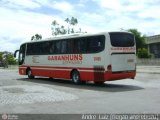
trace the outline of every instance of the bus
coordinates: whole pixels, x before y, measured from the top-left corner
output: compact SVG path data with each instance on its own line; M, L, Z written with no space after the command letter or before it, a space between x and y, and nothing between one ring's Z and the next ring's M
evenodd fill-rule
M42 40L34 41L23 43L20 47L20 49L15 51L15 56L19 50L19 55L18 59L19 63L19 75L28 75L28 79L32 79L36 76L40 76L52 78L68 80L72 80L76 84L78 84L89 81L92 81L97 84L102 84L106 81L119 80L129 78L134 79L136 74L136 47L134 35L128 32L100 32L102 33L91 34L87 33L83 34L77 34L57 36L52 38Z

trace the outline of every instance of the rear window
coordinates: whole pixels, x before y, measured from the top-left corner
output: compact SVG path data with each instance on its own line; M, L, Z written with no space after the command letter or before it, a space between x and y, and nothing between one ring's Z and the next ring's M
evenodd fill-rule
M112 46L117 47L129 47L134 46L135 42L134 39L134 35L127 33L108 33L110 34L111 44Z

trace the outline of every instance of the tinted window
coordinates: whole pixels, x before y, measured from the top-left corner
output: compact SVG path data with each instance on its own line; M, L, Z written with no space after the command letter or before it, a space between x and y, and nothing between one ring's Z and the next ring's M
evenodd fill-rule
M103 36L95 36L91 37L88 37L87 42L87 46L88 44L87 48L87 52L92 53L94 53L102 51L104 48L105 44L104 40L105 42L105 37Z
M74 41L74 51L73 49L74 53L86 53L87 44L86 43L86 38L76 38Z
M37 42L35 43L31 43L27 44L27 55L42 55L49 54L51 52L50 49L52 44L50 43L52 42Z
M56 54L60 54L61 52L61 41L55 41L55 52Z
M43 50L41 54L46 54L44 55L49 54L50 50L50 42L49 42L45 41L47 42L38 43L36 49L39 51L40 51L41 48ZM39 53L39 52L38 52L38 53Z
M26 55L32 55L32 44L27 44L27 51Z
M49 47L49 54L54 54L55 52L55 42L51 41Z
M74 45L74 40L72 39L66 40L67 42L67 52L68 54L72 54L73 53Z
M67 53L67 41L65 40L63 41L62 41L61 45L62 43L61 50L62 55L63 54Z
M115 47L129 47L134 46L134 36L132 34L126 33L110 33L111 45Z
M82 38L77 41L78 42L77 45L78 45L78 49L79 53L85 53L87 49L86 39L84 38Z
M80 38L67 39L61 40L40 42L30 43L27 44L27 55L39 55L56 54L78 54L93 53L102 52L100 51L104 50L105 42L105 37L101 35L101 36L82 37Z
M44 54L45 52L43 47L43 43L30 43L28 44L27 45L27 51L26 55L35 55Z

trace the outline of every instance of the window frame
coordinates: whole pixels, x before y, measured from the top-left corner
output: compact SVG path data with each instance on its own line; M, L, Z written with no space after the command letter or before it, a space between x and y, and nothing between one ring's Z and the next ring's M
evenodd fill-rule
M110 32L109 34L110 38L110 42L113 47L133 47L135 44L135 39L133 34L129 33L113 32ZM131 40L129 41L125 40L125 42L123 39L123 43L121 39L121 41L119 41L120 37L120 36L124 37L124 35L128 35L128 39L130 37L131 38L132 36L132 41ZM128 42L133 42L131 43L129 44L131 45L123 44L123 45L121 44L126 42L127 41ZM118 40L116 39L114 38L118 38ZM117 37L118 35L119 37ZM118 43L120 44L117 44Z
M27 49L26 56L29 55L49 55L53 54L51 55L62 54L90 54L102 52L105 48L105 35L95 35L93 36L86 36L73 38L69 38L56 40L44 41L29 43L27 43ZM100 49L93 51L95 50L91 50L87 49L89 48L88 44L92 41L95 41L95 39L101 41L102 43L102 45ZM54 45L54 53L52 53L50 52L51 46L51 44ZM44 49L44 42L45 44L49 43L48 48ZM63 47L63 41L66 45L65 44L66 49L65 47L66 50L62 51ZM56 48L58 44L60 44L59 48L60 47L58 51L57 52ZM37 52L38 50L42 50L44 52ZM75 50L78 49L75 47L79 47L79 50ZM44 50L48 49L48 52L47 52ZM82 45L82 41L84 41L84 42ZM37 51L35 50L34 52L34 49L37 49ZM80 46L77 45L79 44Z

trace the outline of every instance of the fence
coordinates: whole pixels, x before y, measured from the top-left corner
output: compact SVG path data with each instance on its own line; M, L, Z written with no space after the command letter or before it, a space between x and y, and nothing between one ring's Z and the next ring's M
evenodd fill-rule
M156 58L148 59L141 59L137 58L137 65L151 65L155 66L153 65L160 66L160 58Z

